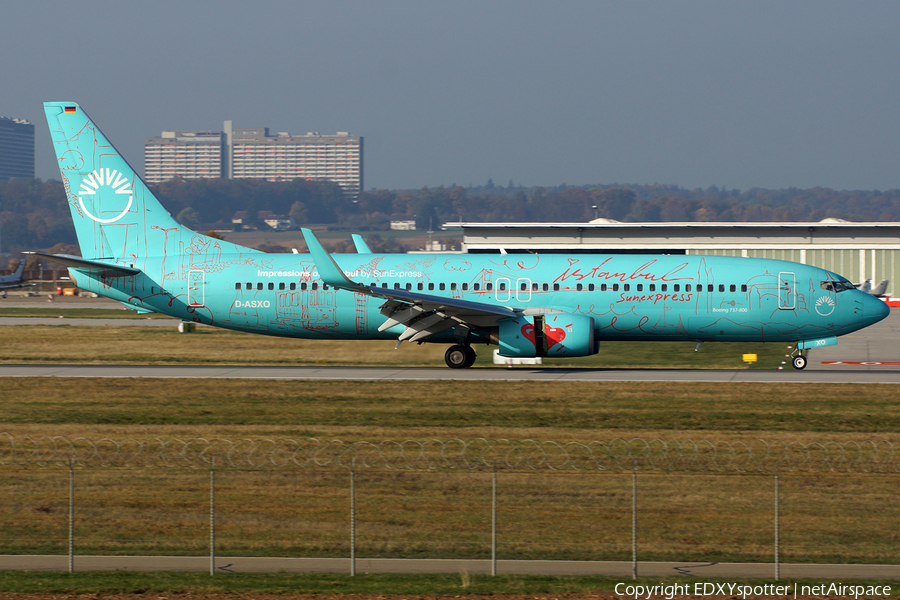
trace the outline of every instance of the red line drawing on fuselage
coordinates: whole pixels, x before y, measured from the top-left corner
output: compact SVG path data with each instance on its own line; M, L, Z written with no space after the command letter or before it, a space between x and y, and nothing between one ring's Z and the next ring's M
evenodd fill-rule
M285 325L309 330L322 331L337 328L335 294L334 290L311 290L307 291L299 291L281 292L277 294L276 309L276 322Z

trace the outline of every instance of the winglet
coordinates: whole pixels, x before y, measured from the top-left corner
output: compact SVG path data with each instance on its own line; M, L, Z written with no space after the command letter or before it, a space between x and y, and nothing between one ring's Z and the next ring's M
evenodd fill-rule
M372 252L366 243L361 235L357 234L352 234L352 238L358 254L371 254Z
M343 289L361 293L370 293L369 287L355 283L348 278L330 255L321 244L310 229L302 228L301 230L320 277L325 284L339 289Z

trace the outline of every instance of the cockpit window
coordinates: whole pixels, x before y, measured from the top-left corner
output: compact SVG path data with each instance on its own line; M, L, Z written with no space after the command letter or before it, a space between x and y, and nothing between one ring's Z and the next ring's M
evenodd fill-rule
M827 280L820 283L820 287L828 291L832 291L838 293L849 290L853 290L857 288L849 281L846 280L834 281Z

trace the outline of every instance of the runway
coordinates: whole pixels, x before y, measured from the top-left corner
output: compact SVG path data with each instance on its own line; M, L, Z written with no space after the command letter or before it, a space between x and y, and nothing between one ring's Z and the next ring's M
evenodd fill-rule
M629 561L497 560L497 575L537 575L621 577L625 582L631 579L633 564ZM772 563L638 562L638 576L663 577L680 576L714 578L773 578L776 569ZM211 558L192 556L76 556L73 561L75 571L117 570L122 571L190 571L209 572ZM350 573L351 562L346 558L215 557L216 572L313 572ZM359 573L449 573L490 574L491 560L449 559L373 559L357 558L355 570ZM780 577L826 580L849 579L895 580L900 565L781 563ZM0 570L63 571L68 570L68 557L61 555L0 555Z

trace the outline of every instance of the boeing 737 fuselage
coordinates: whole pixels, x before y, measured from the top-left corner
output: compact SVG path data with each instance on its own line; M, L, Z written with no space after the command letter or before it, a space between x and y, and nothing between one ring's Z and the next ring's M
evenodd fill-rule
M855 288L846 278L820 268L777 260L707 256L645 255L559 255L375 254L355 235L358 254L330 255L310 230L303 230L310 254L269 254L198 234L176 223L79 106L69 102L50 102L44 106L83 257L40 254L67 267L78 286L135 308L234 330L280 336L320 339L391 339L450 344L445 361L452 368L470 367L476 357L472 344L495 343L504 357L574 357L595 354L600 343L607 340L797 342L794 367L806 367L805 349L834 345L837 338L883 319L890 312L885 303Z

